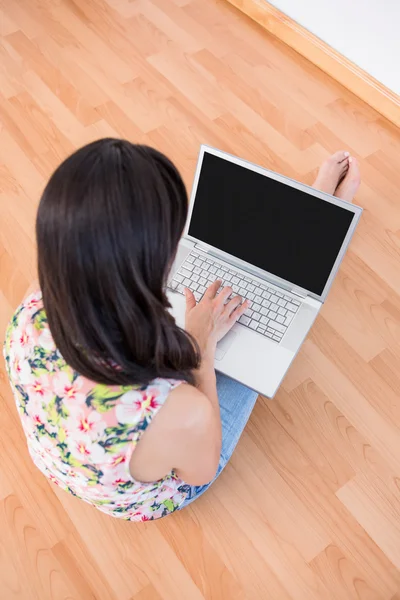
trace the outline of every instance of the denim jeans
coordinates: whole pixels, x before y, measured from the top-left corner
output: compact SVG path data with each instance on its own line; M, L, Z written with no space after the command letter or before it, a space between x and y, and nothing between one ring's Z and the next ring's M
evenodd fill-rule
M218 469L215 477L210 483L200 486L191 486L187 497L184 502L180 507L181 509L187 506L205 492L220 474L231 457L236 446L248 421L256 401L258 394L254 391L220 373L217 373L217 390L220 408L222 428L222 445L220 459Z

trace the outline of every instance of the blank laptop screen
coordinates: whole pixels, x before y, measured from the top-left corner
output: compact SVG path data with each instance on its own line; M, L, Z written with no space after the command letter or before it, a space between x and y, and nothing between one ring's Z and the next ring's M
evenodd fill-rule
M321 295L354 216L354 213L241 166L205 152L197 188L195 202L188 233L195 238L256 266L311 292Z

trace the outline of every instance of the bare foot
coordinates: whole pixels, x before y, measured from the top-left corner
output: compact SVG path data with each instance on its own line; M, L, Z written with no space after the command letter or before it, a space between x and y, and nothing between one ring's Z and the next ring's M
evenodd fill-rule
M361 182L361 178L360 173L358 162L354 157L349 157L349 167L346 174L341 182L338 186L336 190L334 195L337 197L347 201L352 202L355 195L359 187Z
M346 174L349 167L349 152L339 151L334 154L325 161L320 168L316 179L312 187L333 195L339 184Z

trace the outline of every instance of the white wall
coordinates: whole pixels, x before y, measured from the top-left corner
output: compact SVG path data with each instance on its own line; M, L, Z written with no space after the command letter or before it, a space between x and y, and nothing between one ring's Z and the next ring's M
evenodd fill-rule
M272 4L378 80L391 90L400 95L400 0L269 0Z

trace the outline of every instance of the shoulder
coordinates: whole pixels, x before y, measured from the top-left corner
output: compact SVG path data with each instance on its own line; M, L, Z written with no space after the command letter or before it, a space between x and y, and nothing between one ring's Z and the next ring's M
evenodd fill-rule
M158 436L163 431L162 438L166 435L170 435L176 439L181 436L189 436L194 433L205 428L212 418L212 407L207 397L199 390L195 387L185 382L175 383L173 388L164 399L162 404L153 416L150 436Z
M208 399L205 394L193 386L183 382L172 390L169 395L165 404L165 407L168 411L170 417L176 419L176 425L177 427L189 430L208 420L212 413L212 408Z

